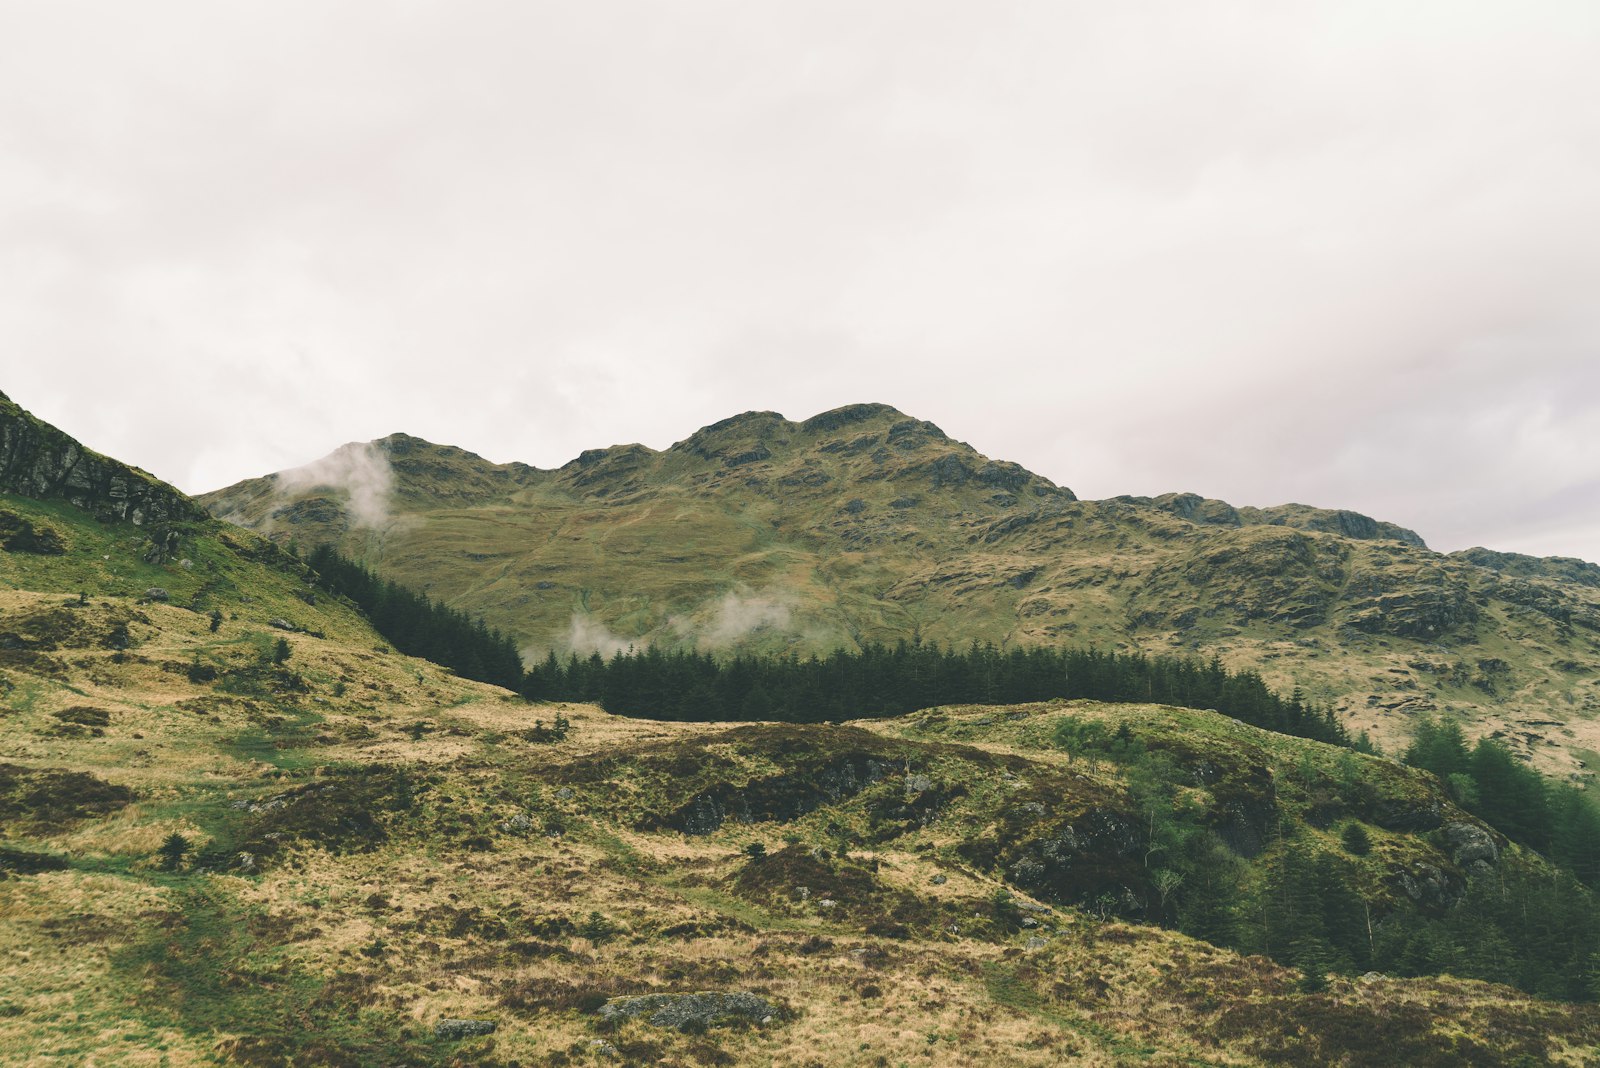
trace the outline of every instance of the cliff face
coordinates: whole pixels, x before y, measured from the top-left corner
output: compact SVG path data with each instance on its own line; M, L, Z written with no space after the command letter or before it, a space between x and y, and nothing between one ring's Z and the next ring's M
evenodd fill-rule
M0 392L0 492L43 500L63 500L106 521L124 521L140 526L158 526L177 521L197 521L207 518L206 511L175 488L141 471L91 451L66 434L32 416Z

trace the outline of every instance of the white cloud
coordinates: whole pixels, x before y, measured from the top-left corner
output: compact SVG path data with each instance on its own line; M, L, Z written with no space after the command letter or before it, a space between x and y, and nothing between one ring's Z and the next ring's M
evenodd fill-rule
M356 526L381 527L389 520L389 501L394 481L393 471L386 455L371 442L348 444L314 462L278 473L274 492L286 498L314 488L331 488L346 496L346 508Z
M558 652L587 657L596 652L607 659L619 653L625 653L635 648L635 643L617 636L598 620L588 614L573 613L567 633L557 643ZM530 662L544 651L530 648L523 651L524 659Z

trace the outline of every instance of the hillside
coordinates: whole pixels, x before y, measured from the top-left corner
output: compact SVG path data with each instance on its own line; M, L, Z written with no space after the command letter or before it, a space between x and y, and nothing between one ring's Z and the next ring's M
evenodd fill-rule
M1419 712L1456 713L1477 733L1495 734L1554 774L1578 776L1600 745L1600 567L1475 549L1447 555L1431 551L1413 531L1356 514L1301 506L1238 508L1191 494L1088 502L1015 464L991 460L932 426L881 405L856 405L794 423L774 413L748 413L705 428L661 452L635 444L594 450L555 470L492 464L466 451L400 435L346 448L305 469L253 480L201 497L213 513L286 542L330 543L396 581L421 589L518 637L532 660L549 650L610 653L631 644L808 653L872 641L993 642L998 645L1093 644L1103 649L1216 653L1233 668L1255 668L1274 686L1333 706L1353 733L1365 729L1388 746L1402 745Z
M1211 711L1085 702L934 708L904 718L823 726L665 723L622 719L585 705L536 705L393 652L347 604L313 592L302 564L255 535L173 510L156 527L44 487L41 497L0 494L0 843L0 1048L12 1063L308 1065L849 1064L1596 1064L1600 1010L1524 994L1586 992L1600 935L1589 896L1449 801L1433 777L1385 760L1254 729Z

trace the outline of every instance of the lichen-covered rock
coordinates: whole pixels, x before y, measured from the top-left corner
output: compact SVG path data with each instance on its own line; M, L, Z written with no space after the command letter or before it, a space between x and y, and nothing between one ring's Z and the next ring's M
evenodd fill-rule
M438 1039L454 1040L490 1034L496 1031L498 1026L497 1021L478 1019L446 1019L437 1022L433 1032Z
M1438 909L1454 905L1461 897L1465 889L1463 879L1428 863L1416 863L1399 869L1392 874L1390 881L1412 901L1427 908Z
M1371 822L1387 830L1400 832L1415 833L1431 830L1439 827L1443 821L1443 810L1435 798L1413 799L1395 798L1380 803L1373 811Z
M1486 871L1498 861L1499 851L1493 836L1482 827L1467 822L1452 822L1444 825L1442 830L1449 849L1452 862L1464 870L1470 872Z
M748 992L698 992L687 994L652 994L613 998L599 1009L600 1016L607 1019L644 1017L653 1025L683 1030L701 1030L718 1024L734 1022L765 1023L777 1017L777 1009L763 998Z

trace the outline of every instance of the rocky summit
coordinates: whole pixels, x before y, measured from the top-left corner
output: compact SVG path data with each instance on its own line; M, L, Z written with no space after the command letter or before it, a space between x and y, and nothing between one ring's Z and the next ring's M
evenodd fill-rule
M1092 646L1104 650L1215 656L1335 709L1349 728L1402 747L1418 715L1453 715L1556 774L1587 779L1590 754L1600 750L1600 568L1575 560L1524 557L1481 549L1441 555L1412 530L1354 513L1299 505L1249 509L1187 493L1087 501L1014 463L992 460L932 425L880 404L861 403L794 423L773 412L746 413L703 428L662 452L635 444L590 450L555 471L487 461L463 450L399 435L347 448L308 468L252 480L201 497L212 512L284 543L331 544L382 573L513 634L530 658L652 647L801 654L898 641Z
M462 605L522 604L528 645L615 639L793 651L905 634L946 643L1086 641L1189 651L1228 637L1227 656L1361 682L1387 655L1446 665L1409 693L1437 701L1508 696L1561 655L1576 689L1588 671L1587 565L1481 553L1444 557L1337 513L1144 503L1088 501L879 405L849 408L798 424L760 413L709 427L663 453L632 446L589 453L556 472L502 464L398 435L209 499L267 535L212 518L176 491L6 406L0 550L0 1060L14 1064L453 1065L1271 1065L1597 1064L1600 1045L1600 816L1578 792L1540 782L1508 749L1432 719L1415 732L1410 762L1249 725L1230 713L1261 681L1203 665L1189 674L1216 683L1218 709L1143 699L936 702L901 716L831 722L667 722L616 715L589 701L536 701L398 651L403 631L360 598L410 607L469 646L490 632L377 579L342 587L283 543L331 540ZM1117 659L1186 679L1176 660ZM1576 699L1556 730L1583 723Z

